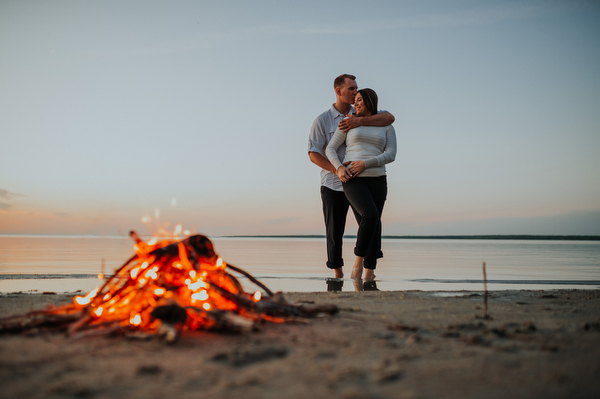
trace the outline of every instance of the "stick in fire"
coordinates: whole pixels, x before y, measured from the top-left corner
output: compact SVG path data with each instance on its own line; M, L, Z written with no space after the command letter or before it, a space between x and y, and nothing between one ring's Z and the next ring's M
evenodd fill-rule
M96 335L122 333L126 335L163 336L167 342L175 342L181 330L246 331L255 329L258 323L265 321L282 322L324 313L334 314L339 310L333 305L294 305L286 303L281 292L273 294L271 290L244 270L226 263L216 254L213 244L205 235L194 235L182 240L152 240L145 242L133 231L129 234L135 242L135 254L111 275L103 285L84 296L75 296L72 304L0 319L0 333L15 333L39 330L67 331L70 336ZM228 269L244 276L265 292L265 298L259 290L252 294L245 292L239 280L230 273Z

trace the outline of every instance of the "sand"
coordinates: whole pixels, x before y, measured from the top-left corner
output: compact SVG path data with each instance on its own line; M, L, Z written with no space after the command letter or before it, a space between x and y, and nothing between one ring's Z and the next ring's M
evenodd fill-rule
M381 398L600 398L600 290L555 290L550 291L496 291L489 293L488 312L492 319L482 319L483 296L478 292L365 291L353 292L285 293L289 302L333 303L339 306L341 313L287 324L264 323L259 331L239 335L187 331L175 345L168 345L159 340L136 341L122 337L88 337L75 340L60 334L24 335L0 335L0 397L7 398ZM71 300L71 295L4 294L0 298L0 317Z

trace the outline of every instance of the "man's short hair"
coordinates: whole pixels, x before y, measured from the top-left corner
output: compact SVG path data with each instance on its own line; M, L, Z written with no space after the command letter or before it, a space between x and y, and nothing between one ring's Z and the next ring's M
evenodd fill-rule
M356 77L353 75L347 74L343 74L334 79L334 89L342 86L345 84L345 80L347 79L356 80Z

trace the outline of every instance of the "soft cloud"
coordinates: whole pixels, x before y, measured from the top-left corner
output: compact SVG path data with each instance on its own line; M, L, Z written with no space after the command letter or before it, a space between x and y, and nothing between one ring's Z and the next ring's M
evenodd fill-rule
M0 203L0 210L4 210L7 211L13 206L12 204L4 203Z
M25 195L9 192L9 191L4 189L0 189L0 198L2 198L6 200L10 200L14 197L25 197Z
M55 215L62 218L66 218L70 217L70 215L64 212L57 212L59 213L55 213Z

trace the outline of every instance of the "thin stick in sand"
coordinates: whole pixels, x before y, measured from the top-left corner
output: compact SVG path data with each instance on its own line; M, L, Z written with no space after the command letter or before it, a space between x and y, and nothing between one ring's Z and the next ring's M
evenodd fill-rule
M488 296L487 285L486 268L486 264L487 263L483 262L483 274L484 294L484 309L483 307L484 313L484 319L488 319L489 317L487 313L487 306Z

